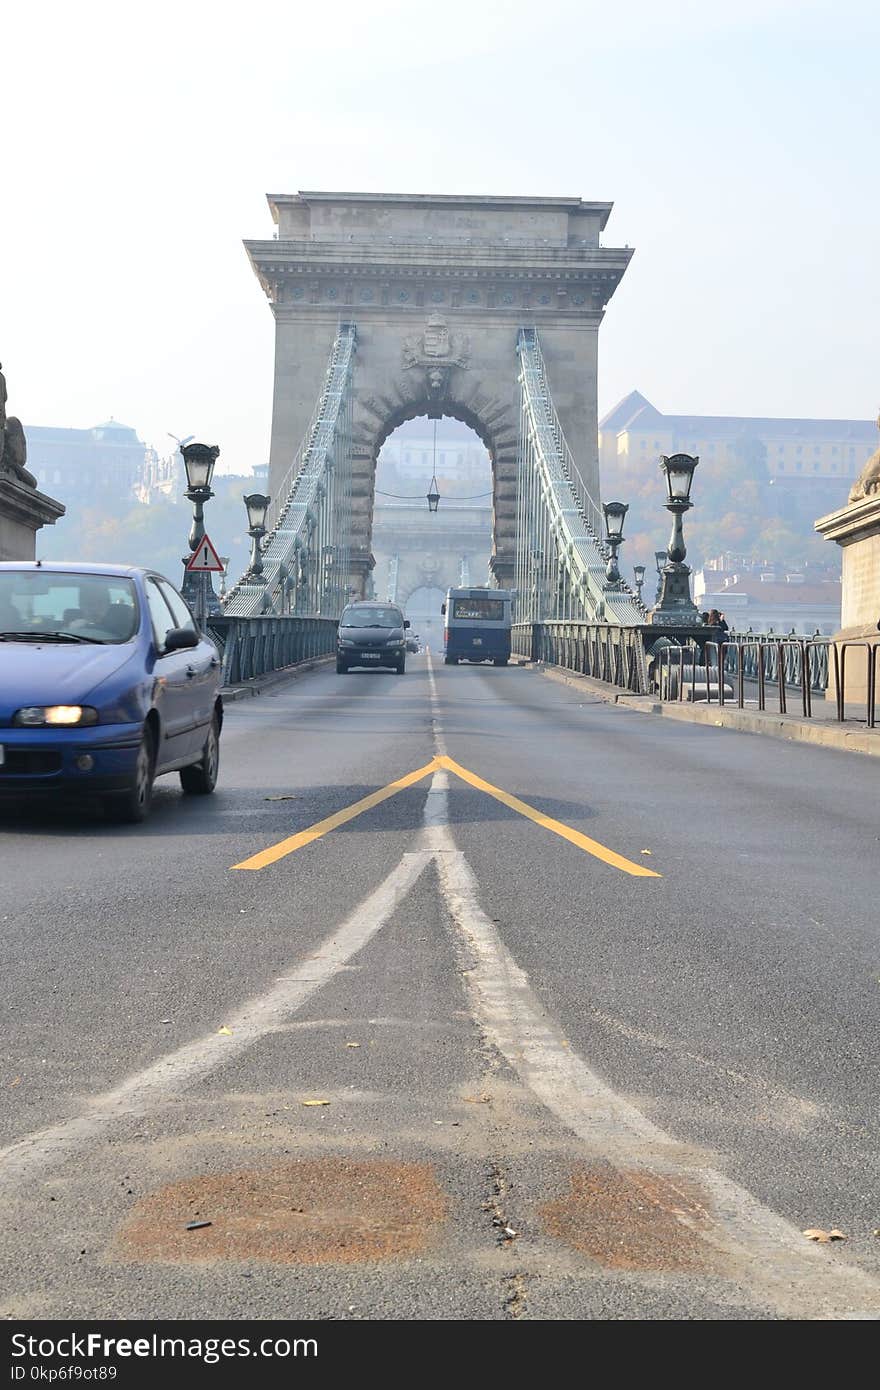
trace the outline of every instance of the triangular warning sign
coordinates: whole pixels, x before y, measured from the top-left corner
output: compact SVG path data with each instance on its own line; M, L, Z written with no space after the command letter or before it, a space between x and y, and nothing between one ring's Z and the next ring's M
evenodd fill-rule
M210 539L206 533L201 539L197 548L186 565L187 571L196 572L210 572L223 573L225 567Z

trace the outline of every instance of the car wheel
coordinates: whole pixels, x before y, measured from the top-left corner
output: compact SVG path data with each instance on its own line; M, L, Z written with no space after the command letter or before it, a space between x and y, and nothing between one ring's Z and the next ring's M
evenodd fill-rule
M458 664L457 658L446 656L444 659L444 664L449 665L454 665Z
M508 665L508 658L494 658L494 665L497 667L504 667Z
M346 663L337 656L336 665L336 674L347 674L349 669Z
M104 807L110 818L120 823L134 824L143 822L149 814L151 806L155 768L156 751L154 737L148 726L144 730L137 754L134 772L130 785L125 792L107 799Z
M401 675L405 673L405 658L401 657L396 667L396 673Z
M212 720L201 758L198 762L180 770L180 779L183 792L189 795L207 795L213 793L217 784L219 769L219 724L216 713Z

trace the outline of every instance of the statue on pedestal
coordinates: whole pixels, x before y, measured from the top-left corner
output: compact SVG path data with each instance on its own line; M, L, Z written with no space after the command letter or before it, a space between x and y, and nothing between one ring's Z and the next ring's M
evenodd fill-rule
M8 417L6 412L7 392L6 383L0 362L0 474L4 473L32 488L37 489L37 479L26 469L27 445L23 427L18 417Z
M848 499L850 503L860 501L867 497L880 492L880 447L868 460L858 478L851 488ZM880 430L880 416L878 416L877 425Z

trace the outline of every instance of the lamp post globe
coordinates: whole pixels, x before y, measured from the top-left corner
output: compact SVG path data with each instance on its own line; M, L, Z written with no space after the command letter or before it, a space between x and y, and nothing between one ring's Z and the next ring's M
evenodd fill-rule
M263 582L263 566L261 542L266 533L265 523L271 498L259 492L243 496L248 522L248 533L251 539L251 554L247 573L247 577L257 582Z
M211 485L214 470L219 453L219 446L208 446L198 442L180 444L179 450L183 458L187 482L185 495L193 507L193 518L188 538L190 555L183 557L184 575L181 591L193 609L199 626L204 627L207 616L216 616L223 611L213 587L212 576L209 572L194 573L188 568L189 562L205 537L204 504L214 496Z
M207 446L200 443L181 445L180 451L183 456L188 488L192 490L210 490L214 469L219 452L219 446Z
M683 534L683 514L692 507L690 496L694 472L699 462L699 457L683 454L661 457L660 466L666 483L667 495L664 505L672 516L672 528L664 565L660 565L661 552L656 552L660 574L658 599L650 619L654 623L699 625L700 617L690 593L690 569L684 562L687 553Z
M638 601L642 602L642 591L645 579L646 571L646 566L643 564L635 564L633 568L634 579Z
M623 541L623 523L628 510L628 504L616 501L603 504L603 510L606 532L606 542L610 552L605 573L605 589L619 588L621 581L617 556L619 547Z

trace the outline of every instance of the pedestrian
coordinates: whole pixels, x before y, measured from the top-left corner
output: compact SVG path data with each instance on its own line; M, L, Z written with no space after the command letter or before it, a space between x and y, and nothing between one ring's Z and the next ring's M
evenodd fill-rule
M715 661L717 665L721 666L722 644L727 640L728 625L719 611L713 608L708 613L708 625L716 630L716 635L711 644L714 649Z

